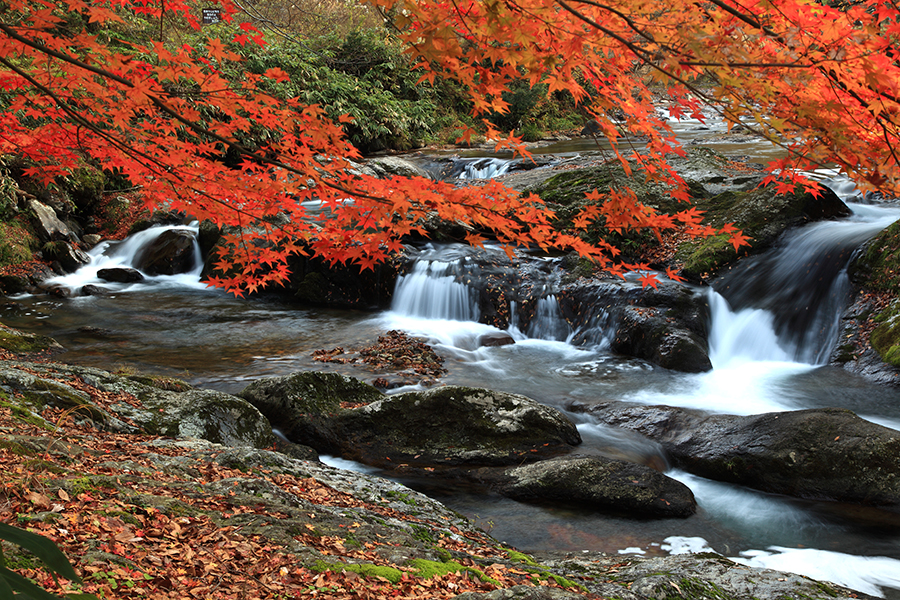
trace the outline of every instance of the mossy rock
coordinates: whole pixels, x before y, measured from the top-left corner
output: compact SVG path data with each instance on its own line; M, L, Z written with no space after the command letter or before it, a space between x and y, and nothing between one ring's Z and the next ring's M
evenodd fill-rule
M17 221L0 223L0 267L20 264L33 259L33 254L40 246L40 241L29 225L24 225ZM8 293L14 293L21 290L15 290ZM10 290L4 285L4 290Z
M856 283L868 290L896 293L900 286L900 220L887 227L870 241L861 255L850 267L850 273Z
M896 300L888 308L877 315L874 319L879 323L870 334L870 342L873 348L886 363L896 367L900 367L900 301Z
M61 187L68 192L75 206L82 210L88 209L101 200L107 179L103 171L87 164L83 165L71 171L69 175L61 179Z
M728 234L689 241L681 244L675 256L675 262L682 264L684 275L697 281L711 275L742 256L761 252L771 247L787 229L808 222L850 215L850 211L831 189L824 188L819 197L798 188L793 193L779 194L773 186L746 191L727 191L698 203L697 207L706 212L706 222L716 229L730 222L750 238L749 245L736 249L731 245Z
M27 333L0 324L0 348L18 354L52 353L56 353L64 351L63 347L50 337Z

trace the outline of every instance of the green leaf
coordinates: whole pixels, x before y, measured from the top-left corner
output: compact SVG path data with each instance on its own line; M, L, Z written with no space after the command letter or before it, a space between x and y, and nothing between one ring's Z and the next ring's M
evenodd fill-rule
M81 581L66 557L53 541L43 536L26 531L0 522L0 539L5 540L20 546L31 552L36 556L46 565L47 569L75 582Z
M58 596L52 594L43 589L25 577L2 566L0 569L0 582L5 582L9 591L9 595L4 597L14 598L19 597L26 599L39 600L61 600ZM22 593L18 596L13 596L13 589ZM4 589L0 587L0 593Z

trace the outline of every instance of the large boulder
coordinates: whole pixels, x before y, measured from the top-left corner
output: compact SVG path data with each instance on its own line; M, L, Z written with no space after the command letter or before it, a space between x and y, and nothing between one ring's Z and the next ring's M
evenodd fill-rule
M69 240L72 235L70 228L61 220L59 219L55 210L49 206L35 199L31 198L26 201L30 210L35 231L41 240L45 242L57 240Z
M313 446L321 445L322 439L337 435L336 430L326 433L332 418L346 407L366 404L383 399L385 395L376 388L354 378L335 373L313 372L302 372L284 376L259 379L246 387L239 395L259 409L280 432L292 441Z
M505 480L496 488L503 494L514 499L529 501L538 500L570 503L597 510L613 510L643 516L666 517L686 517L696 513L696 504L693 494L687 486L644 465L596 456L569 456L562 457L513 468L505 471Z
M67 273L71 273L76 271L83 266L89 264L91 260L87 254L74 245L65 241L52 241L43 245L42 249L42 254L45 260L59 264L56 268L60 268Z
M323 452L335 453L370 464L388 466L403 464L456 466L465 465L511 465L567 452L581 441L575 426L558 411L523 396L481 389L451 386L387 397L373 388L350 378L321 374L262 380L249 386L240 394L269 416L274 426L296 442L309 445ZM360 403L364 405L353 408L341 407Z
M636 431L659 442L677 466L707 478L739 484L769 492L810 499L849 502L900 510L900 432L863 420L849 410L831 408L813 409L749 416L707 415L694 411L662 406L650 407L612 403L590 411L602 423Z
M149 275L170 275L187 272L194 268L194 245L196 241L196 235L193 231L182 229L172 229L162 233L136 258L135 263L136 268Z
M142 281L144 277L137 269L119 267L113 268L106 268L98 270L97 275L98 278L108 282L131 283Z
M712 368L708 353L708 334L709 308L707 296L699 290L670 281L660 281L656 288L644 288L637 282L608 279L604 280L581 280L563 287L559 294L559 303L563 316L575 331L575 342L595 344L607 339L612 350L625 355L644 359L666 368L688 372L703 372Z

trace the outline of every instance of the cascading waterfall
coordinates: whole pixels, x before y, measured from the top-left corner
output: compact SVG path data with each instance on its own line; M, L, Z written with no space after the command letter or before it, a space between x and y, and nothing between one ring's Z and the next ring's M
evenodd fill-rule
M715 364L722 364L739 355L752 360L792 360L813 365L826 362L838 335L840 313L849 298L850 286L846 269L854 250L900 216L898 209L863 205L851 205L855 215L846 220L821 222L806 226L786 236L779 249L745 260L714 286L721 298L714 293L711 302L713 314L710 342Z
M492 158L481 158L475 160L466 162L464 168L458 176L458 179L464 180L481 179L490 179L501 176L507 173L514 161L508 159Z
M570 341L572 334L572 329L562 316L557 297L553 294L538 299L535 313L528 327L527 334L529 338L558 341Z
M462 321L477 321L480 313L473 291L466 285L458 281L454 272L455 264L439 261L418 261L414 265L410 273L400 277L396 285L392 307L393 311L403 315L427 319Z
M48 284L76 291L87 285L103 286L113 290L120 291L131 288L134 284L111 283L99 278L97 273L103 269L122 268L137 269L137 262L146 249L163 234L169 231L178 230L192 233L195 238L193 246L193 266L189 272L173 275L149 276L143 272L146 282L165 283L188 287L201 288L205 287L200 281L203 263L199 247L195 239L200 226L195 223L191 225L176 225L153 227L134 234L122 241L103 241L88 252L91 262L73 273L48 280Z

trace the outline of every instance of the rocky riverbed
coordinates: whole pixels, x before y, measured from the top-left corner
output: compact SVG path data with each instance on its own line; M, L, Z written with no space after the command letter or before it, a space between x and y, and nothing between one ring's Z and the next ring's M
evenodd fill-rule
M0 458L4 475L0 520L46 535L62 548L85 580L79 589L110 598L217 598L256 597L569 599L605 597L629 599L723 598L793 599L858 598L864 595L804 577L746 567L715 554L643 558L596 554L529 556L500 543L436 501L390 480L330 467L318 461L313 450L274 438L268 419L251 404L236 396L194 389L174 379L57 364L39 356L54 349L50 340L5 331L5 358L0 364ZM34 560L6 543L3 550L11 568L53 587ZM509 413L491 413L485 401L486 390L479 396L484 428L494 415L504 417L495 427L515 427ZM532 490L523 480L540 476L519 467L506 474L505 484ZM518 403L530 415L529 399L505 398L502 403ZM340 399L334 398L340 411L370 411L369 406L340 408ZM567 469L579 469L584 465L568 463Z

